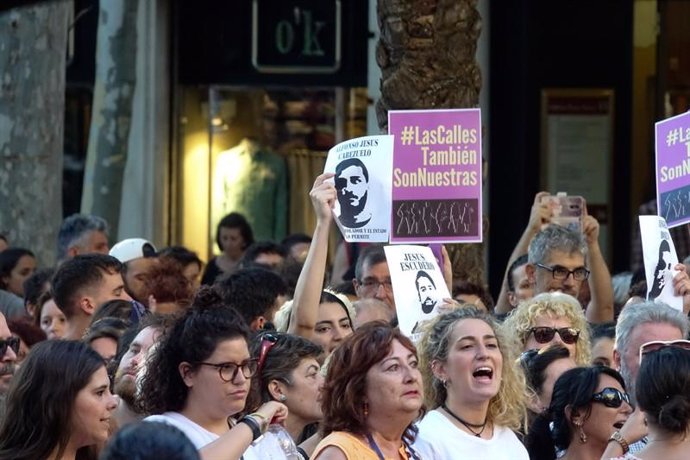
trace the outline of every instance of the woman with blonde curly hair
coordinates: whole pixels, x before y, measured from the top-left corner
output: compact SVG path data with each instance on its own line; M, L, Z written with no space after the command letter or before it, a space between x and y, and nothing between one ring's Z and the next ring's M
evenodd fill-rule
M519 430L526 416L526 393L524 376L517 367L509 345L495 321L487 314L474 308L461 308L436 317L428 327L419 345L427 406L432 409L419 424L419 433L415 446L423 459L476 458L489 458L493 460L528 460L528 453L512 430Z
M534 349L540 349L552 344L565 346L570 352L570 356L574 359L578 366L586 366L590 364L591 358L589 328L582 308L579 302L572 296L558 292L540 294L519 304L517 308L507 317L502 326L504 333L523 351Z

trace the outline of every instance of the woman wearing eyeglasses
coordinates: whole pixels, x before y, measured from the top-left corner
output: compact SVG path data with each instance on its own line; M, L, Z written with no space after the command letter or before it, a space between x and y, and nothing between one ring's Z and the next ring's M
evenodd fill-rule
M301 337L290 334L275 332L263 332L252 339L250 345L251 356L257 361L257 371L252 378L251 388L245 411L270 401L278 401L286 405L289 413L283 425L292 438L303 450L303 455L306 459L313 451L319 440L318 436L313 436L316 432L318 422L323 418L320 403L321 399L320 392L323 382L319 360L323 352L322 348L314 343Z
M571 357L581 366L589 365L591 356L589 328L580 303L572 296L558 292L540 294L518 305L505 320L502 327L504 331L514 342L518 343L522 351L533 349L540 349L552 344L564 345L570 352Z
M541 425L541 429L550 431L550 438L554 440L554 449L548 449L544 446L535 446L537 450L530 450L531 460L556 459L556 451L562 452L561 460L599 460L604 452L612 435L621 429L633 411L628 394L625 391L624 381L618 372L608 367L596 366L592 367L578 367L565 372L556 382L547 416L552 423L552 427L545 423ZM548 435L541 439L549 439Z
M258 365L251 357L247 346L248 328L236 311L223 305L219 296L211 288L201 288L192 307L179 317L160 342L152 350L142 377L138 403L145 413L152 414L147 420L170 423L184 432L200 452L203 459L285 459L278 442L270 443L270 433L266 433L267 442L262 442L262 452L258 453L251 444L264 434L270 421L281 422L287 417L287 409L283 404L273 401L263 404L256 411L237 420L232 417L241 412L244 407L250 387L250 380Z
M524 376L518 368L512 347L494 321L489 315L474 308L462 308L438 316L430 323L419 344L426 391L425 399L428 406L433 408L419 424L419 435L415 446L423 459L441 460L452 459L507 460L528 460L528 454L514 432L519 430L526 416L525 405L527 398Z

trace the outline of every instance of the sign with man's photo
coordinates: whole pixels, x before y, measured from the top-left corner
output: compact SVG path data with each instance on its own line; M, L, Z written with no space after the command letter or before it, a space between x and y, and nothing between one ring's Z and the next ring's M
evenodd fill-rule
M479 109L448 109L444 110L392 110L388 112L389 133L395 136L394 147L392 189L392 214L391 243L437 243L482 242L482 174L481 115Z
M655 216L639 216L641 240L643 249L643 255L647 285L647 299L652 301L665 303L678 310L683 311L683 297L674 295L673 278L677 272L674 268L678 261L677 254L665 220L661 217Z
M388 242L390 230L391 200L391 180L393 137L388 135L380 135L356 138L338 144L329 151L324 171L334 173L334 182L337 193L337 198L334 208L335 220L347 242Z
M451 298L442 273L431 248L423 246L409 245L385 246L385 251L390 273L400 330L415 341L420 337L425 324L441 312L444 305L443 299Z

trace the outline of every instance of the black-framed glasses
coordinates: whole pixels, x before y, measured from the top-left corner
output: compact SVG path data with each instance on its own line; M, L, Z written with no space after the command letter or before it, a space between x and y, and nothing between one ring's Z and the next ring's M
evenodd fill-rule
M592 401L602 403L607 407L614 408L618 408L625 402L630 405L630 398L628 394L617 389L611 387L607 387L601 391L592 395Z
M218 370L220 378L225 382L230 382L234 381L240 369L245 378L250 378L257 372L257 361L254 359L248 359L239 364L233 362L217 363L199 362L196 364L214 367Z
M4 357L7 351L8 347L12 349L15 354L18 354L20 346L20 339L17 337L10 337L6 339L0 340L0 358Z
M567 268L557 265L553 266L549 266L538 263L537 262L536 266L543 269L551 272L553 278L557 280L563 280L567 279L571 274L574 280L579 281L583 281L588 279L591 271L584 267L579 267L573 270L568 270Z
M269 333L264 333L261 337L261 345L258 360L257 371L260 373L262 369L269 351L278 341L279 337L273 334Z
M533 334L536 341L541 344L545 344L551 342L554 338L556 333L558 333L562 341L567 344L573 344L577 342L580 332L578 329L570 327L559 328L547 327L534 327L529 330L529 334Z

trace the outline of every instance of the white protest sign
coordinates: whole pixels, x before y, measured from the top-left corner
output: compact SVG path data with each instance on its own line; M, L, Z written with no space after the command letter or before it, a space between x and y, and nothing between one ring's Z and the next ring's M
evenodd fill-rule
M677 271L673 268L678 262L676 251L664 218L656 216L639 216L640 230L643 252L643 256L647 285L647 299L667 304L677 310L683 311L683 297L675 295L672 281Z
M391 278L400 330L415 341L420 337L423 324L442 312L441 308L444 304L443 298L451 298L441 270L432 251L429 247L413 245L397 245L384 247Z
M337 200L334 207L335 220L346 242L388 242L390 231L393 142L393 135L378 135L352 139L336 145L329 151L324 171L335 173L334 181L337 192Z

